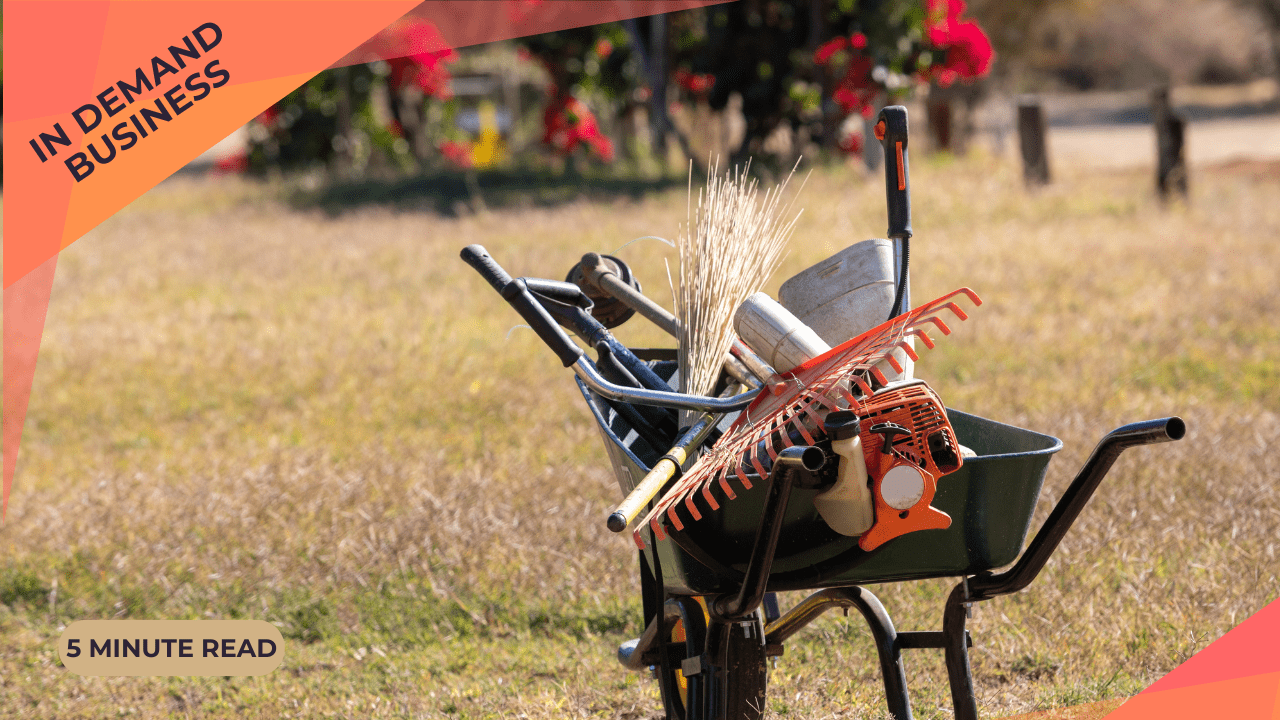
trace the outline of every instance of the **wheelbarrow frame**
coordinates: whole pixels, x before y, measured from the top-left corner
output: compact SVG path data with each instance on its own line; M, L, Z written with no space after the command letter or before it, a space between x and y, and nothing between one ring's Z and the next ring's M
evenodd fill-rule
M1185 436L1185 425L1180 418L1173 417L1133 423L1117 428L1102 439L1024 551L1010 569L999 573L986 572L963 578L950 594L944 606L942 631L896 632L891 619L878 599L863 587L831 588L814 593L765 629L766 646L778 646L830 608L855 606L867 620L877 647L889 710L899 720L907 720L912 717L901 653L903 649L944 648L950 689L956 720L977 720L978 716L968 649L973 643L966 626L972 604L1021 591L1034 581L1124 449L1177 440Z
M665 587L656 541L650 537L651 553L640 553L648 643L632 647L622 661L632 667L652 665L663 681L663 699L669 713L681 720L735 718L764 701L764 657L783 655L785 641L828 610L839 607L857 609L867 622L877 649L888 709L897 720L909 720L912 716L902 653L906 649L943 649L956 720L977 720L978 714L968 650L974 643L966 626L972 604L1023 590L1036 578L1122 452L1129 448L1181 439L1186 426L1177 416L1125 425L1104 436L1034 536L1009 569L996 573L990 570L964 575L946 600L941 631L897 631L886 609L871 591L860 585L822 588L760 630L756 610L769 585L769 573L797 467L796 460L806 447L788 448L794 457L788 465L785 456L771 476L746 572L740 577L736 591L706 595L707 618L693 609L687 589ZM624 464L643 463L619 443L596 405L591 405L617 472ZM681 708L672 694L674 666L679 660L689 685ZM688 640L673 644L656 641L669 636L670 622L678 615L689 629ZM665 609L673 602L681 604L675 616ZM585 398L592 400L591 392L579 383ZM1051 454L1060 448L1060 442L1042 452Z
M1035 579L1121 453L1131 447L1181 439L1186 431L1181 419L1172 417L1124 425L1103 438L1026 548L1008 570L998 573L986 568L971 575L967 570L944 604L942 631L897 632L886 610L870 591L855 584L822 588L781 617L763 626L759 611L768 587L793 487L817 486L812 475L824 463L824 453L815 447L795 446L784 449L772 466L745 570L733 579L733 587L698 602L687 592L669 594L663 575L659 551L640 556L646 630L641 642L618 654L625 665L648 664L658 667L665 708L678 720L712 720L761 716L765 699L766 656L782 654L784 642L831 607L856 607L868 622L877 647L889 711L899 720L910 720L911 710L901 652L906 649L943 648L956 720L978 720L968 649L972 643L966 625L970 604L1023 590ZM628 490L621 468L646 465L615 437L592 398L607 395L620 411L628 402L724 412L744 407L758 390L720 400L655 390L633 390L610 383L557 325L550 313L572 322L592 305L574 284L508 276L481 246L469 246L462 255L526 320L567 366L572 368L603 432L620 483ZM604 329L583 320L580 330L597 333L593 345L609 356L611 346L624 351ZM683 643L670 641L669 600L689 633ZM682 698L676 690L676 661L688 683ZM635 372L651 373L628 349ZM651 388L664 382L654 377ZM923 575L889 580L919 579Z

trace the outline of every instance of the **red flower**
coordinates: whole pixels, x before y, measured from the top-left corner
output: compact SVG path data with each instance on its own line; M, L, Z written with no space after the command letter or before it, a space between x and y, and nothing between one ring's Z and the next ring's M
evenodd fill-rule
M708 92L715 84L715 76L708 74L694 74L682 68L676 70L673 78L677 84L695 95L702 95Z
M391 67L389 83L393 90L398 90L412 83L417 85L425 94L442 99L451 97L449 82L451 76L444 65L457 59L456 53L445 41L433 24L419 19L413 19L394 30L398 35L397 41L404 54L388 60Z
M607 58L613 51L613 46L609 39L602 36L597 42L595 46L595 54L601 59Z
M987 74L994 56L994 51L988 38L976 23L970 21L956 24L952 31L945 64L947 68L956 72L963 77L972 78Z
M567 93L560 93L553 88L551 92L552 99L544 112L544 131L543 143L566 155L571 153L580 145L584 144L605 162L613 160L614 150L612 143L600 130L596 119L587 106L578 99Z
M856 57L849 65L831 97L846 113L859 112L866 115L873 111L874 107L873 103L880 88L871 76L873 62L870 57Z
M926 37L929 43L945 53L945 59L922 73L923 78L936 80L944 88L959 79L971 79L987 74L994 56L994 51L988 38L976 22L959 20L965 8L964 0L927 0L926 21Z
M964 0L926 0L926 36L929 42L936 46L947 45L952 26L956 23L966 7Z
M865 49L867 45L867 38L865 34L859 32L850 37L850 45L856 49Z
M814 63L818 65L826 65L836 53L844 49L848 41L842 36L833 39L823 44L815 51L814 58Z

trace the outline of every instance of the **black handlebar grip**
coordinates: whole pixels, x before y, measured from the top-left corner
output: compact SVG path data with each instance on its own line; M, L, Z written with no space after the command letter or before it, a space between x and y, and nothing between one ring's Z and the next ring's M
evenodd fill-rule
M907 109L902 106L888 106L881 110L875 129L875 136L883 144L885 158L887 202L889 223L888 238L905 239L912 237L910 197L908 151L908 132Z
M512 282L511 276L505 272L487 252L483 245L473 244L464 248L460 254L461 258L470 265L496 290L500 293Z
M539 336L561 360L565 368L573 365L583 354L583 350L572 342L543 306L530 293L524 279L520 278L507 283L500 291L503 297L529 324ZM496 263L492 266L497 268Z

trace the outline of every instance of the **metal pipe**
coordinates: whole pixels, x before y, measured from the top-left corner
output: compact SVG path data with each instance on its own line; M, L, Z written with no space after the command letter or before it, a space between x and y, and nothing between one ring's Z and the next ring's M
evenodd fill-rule
M1027 586L1034 580L1080 513L1117 458L1125 449L1142 445L1179 440L1185 435L1185 424L1178 416L1129 424L1112 431L1100 442L1046 520L1026 550L1010 570L996 575L980 575L968 580L969 600L982 600L1019 591Z
M619 278L598 253L587 253L581 260L581 272L586 281L606 292L654 323L671 336L679 338L679 322L674 315ZM753 385L752 378L743 373L744 368L758 383L763 383L776 373L740 340L735 339L730 355L726 355L726 368L735 379L747 385Z
M713 615L725 620L740 620L756 610L763 598L782 527L782 517L785 512L796 474L803 471L816 472L825 462L825 455L817 447L796 445L780 451L771 469L767 493L750 557L738 594L720 596L711 605Z
M740 410L748 406L761 391L761 387L727 398L716 398L638 388L628 388L611 383L601 376L586 357L582 355L572 366L576 374L590 389L607 398L637 404L708 412L723 413Z
M765 628L767 645L780 645L825 612L836 607L855 607L862 613L872 633L878 653L889 711L900 720L908 720L912 717L905 673L897 640L898 636L889 615L876 597L863 587L829 588L814 593Z
M968 638L966 628L968 610L966 606L971 599L971 591L967 591L964 582L954 588L948 599L944 610L943 627L945 660L954 713L954 720L979 720L968 652Z
M671 336L678 336L679 326L675 316L626 283L613 272L598 253L588 253L582 257L581 268L584 279L608 293L657 325Z

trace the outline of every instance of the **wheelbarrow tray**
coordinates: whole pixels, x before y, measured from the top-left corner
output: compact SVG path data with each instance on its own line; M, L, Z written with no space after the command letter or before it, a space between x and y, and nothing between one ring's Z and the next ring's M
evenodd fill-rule
M868 553L857 547L857 538L834 533L818 514L812 502L816 490L793 489L768 584L769 591L793 590L969 575L1011 564L1022 550L1050 459L1062 446L1059 439L948 408L948 416L960 442L975 451L978 457L966 458L960 470L940 478L933 505L953 518L949 529L917 531L895 539ZM753 479L752 488L745 489L735 482L736 499L717 497L722 507L677 531L669 526L667 540L646 539L646 562L659 568L669 592L676 594L712 594L738 591L756 535L767 484ZM612 464L625 491L645 474L649 466L618 438L616 418L611 425L598 402L589 402L606 442ZM590 401L593 394L582 388Z

